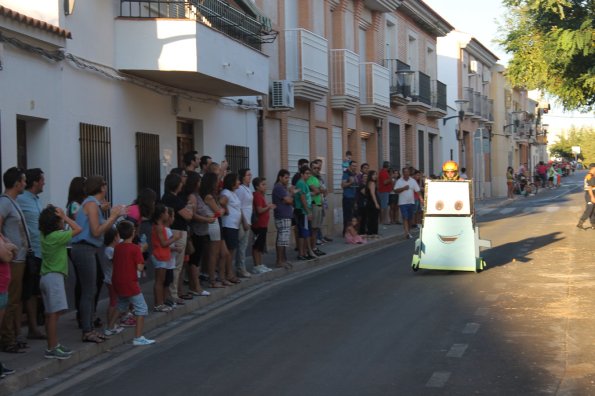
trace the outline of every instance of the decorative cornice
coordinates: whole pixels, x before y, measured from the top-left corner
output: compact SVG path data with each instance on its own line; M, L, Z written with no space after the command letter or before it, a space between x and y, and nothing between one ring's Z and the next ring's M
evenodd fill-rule
M446 36L451 31L455 29L450 23L443 18L431 8L420 0L403 0L403 1L399 9L414 20L421 27L428 33L441 37Z
M0 16L3 16L13 20L33 27L47 32L64 38L71 39L72 35L70 31L63 29L58 26L53 25L46 22L28 16L8 8L0 5Z
M499 58L494 54L486 47L482 44L475 38L471 38L471 39L464 48L466 49L469 54L473 56L478 60L487 65L492 66L498 62Z

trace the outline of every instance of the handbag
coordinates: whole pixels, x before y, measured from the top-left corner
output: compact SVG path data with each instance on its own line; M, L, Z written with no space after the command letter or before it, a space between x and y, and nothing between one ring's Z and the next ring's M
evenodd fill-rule
M12 199L5 195L1 195L10 201L17 211L21 220L22 226L24 230L27 241L27 251L25 259L25 269L29 275L40 275L41 267L41 259L37 258L34 253L31 247L31 243L27 226L26 222L20 209L13 201Z

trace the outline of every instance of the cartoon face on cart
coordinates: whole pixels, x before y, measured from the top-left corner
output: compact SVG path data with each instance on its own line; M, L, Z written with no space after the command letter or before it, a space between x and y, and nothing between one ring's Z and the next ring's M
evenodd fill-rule
M473 234L473 227L464 227L460 221L454 221L453 218L468 217L472 217L472 205L470 195L470 183L466 182L429 182L427 186L427 200L425 217L433 224L433 231L438 242L445 245L456 245L456 242L461 240L466 232Z

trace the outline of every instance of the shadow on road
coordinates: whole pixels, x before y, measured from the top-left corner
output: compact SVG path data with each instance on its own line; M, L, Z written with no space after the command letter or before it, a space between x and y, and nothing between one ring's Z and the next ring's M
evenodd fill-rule
M547 246L562 240L566 238L560 236L561 232L554 232L535 237L529 237L521 240L500 245L484 251L482 256L488 265L485 270L509 264L515 261L523 263L533 261L529 256L537 249L542 249Z

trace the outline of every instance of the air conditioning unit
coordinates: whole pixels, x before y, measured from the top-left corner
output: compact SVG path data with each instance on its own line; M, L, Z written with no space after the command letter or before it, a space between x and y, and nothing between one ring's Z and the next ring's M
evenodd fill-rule
M292 81L284 80L275 80L271 82L270 103L270 110L289 110L295 108L294 101L294 85Z
M479 69L479 65L478 61L474 60L471 60L469 65L469 69L470 73L477 73Z

